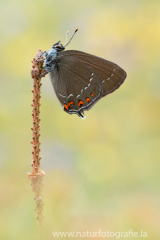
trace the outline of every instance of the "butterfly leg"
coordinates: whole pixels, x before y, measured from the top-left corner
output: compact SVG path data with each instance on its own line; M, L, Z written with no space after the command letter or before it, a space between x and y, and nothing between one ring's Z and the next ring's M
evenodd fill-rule
M37 60L40 59L45 53L45 57L49 54L45 51L42 53L41 54L36 61L37 63L42 62L45 60L43 59L39 61Z
M47 74L52 71L54 70L49 70L51 71L46 71L37 76L37 80L39 77L43 77L42 76Z

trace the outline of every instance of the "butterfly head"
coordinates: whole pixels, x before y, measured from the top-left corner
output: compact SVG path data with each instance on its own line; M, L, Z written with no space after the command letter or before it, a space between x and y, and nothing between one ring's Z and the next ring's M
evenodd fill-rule
M74 36L75 34L78 30L78 27L74 32L74 33L71 38L68 42L67 44L67 36L69 32L67 30L66 37L66 42L64 46L61 44L59 43L62 41L59 41L52 46L52 49L56 50L56 52L59 51L63 51L65 48L70 42Z
M61 44L59 43L62 41L59 41L53 45L52 48L53 49L57 51L62 51L66 48Z

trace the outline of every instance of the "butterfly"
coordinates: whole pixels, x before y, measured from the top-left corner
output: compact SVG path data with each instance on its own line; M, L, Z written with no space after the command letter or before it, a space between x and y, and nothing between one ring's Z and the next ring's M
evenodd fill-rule
M48 50L43 52L38 59L37 62L44 61L44 68L45 72L39 75L38 77L46 73L50 73L51 80L57 97L61 104L64 111L70 114L76 114L83 119L85 118L84 111L91 109L101 98L111 93L117 89L124 81L127 75L125 71L115 63L109 61L99 57L83 52L75 50L68 50L64 51L66 46L69 44L75 34L78 30L78 27L67 44L67 39L68 31L66 37L66 42L64 46L59 41L52 46L52 50ZM39 60L43 55L43 60Z

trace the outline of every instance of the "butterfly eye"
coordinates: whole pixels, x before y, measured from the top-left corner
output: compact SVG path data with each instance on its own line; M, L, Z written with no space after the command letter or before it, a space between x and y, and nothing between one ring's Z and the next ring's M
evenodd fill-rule
M52 48L58 50L56 51L61 51L65 49L65 48L62 44L58 44L60 43L60 41L56 43L52 46Z
M56 48L58 50L64 50L65 49L62 44L56 46L53 48Z

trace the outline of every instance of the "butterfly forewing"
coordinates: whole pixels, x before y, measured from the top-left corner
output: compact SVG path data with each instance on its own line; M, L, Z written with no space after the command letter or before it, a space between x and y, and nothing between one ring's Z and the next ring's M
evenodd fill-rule
M71 114L76 113L81 116L84 110L88 110L102 97L103 91L103 85L101 80L95 71L90 66L86 64L82 61L73 57L74 56L67 55L62 52L57 57L56 63L54 67L54 71L51 72L51 78L55 92L65 111Z
M103 59L93 55L79 51L73 50L66 50L68 51L64 51L61 53L63 56L68 58L69 56L73 57L89 67L90 68L98 75L101 80L103 87L103 91L102 96L105 96L110 93L116 90L124 81L127 75L125 71L116 64L107 60Z

